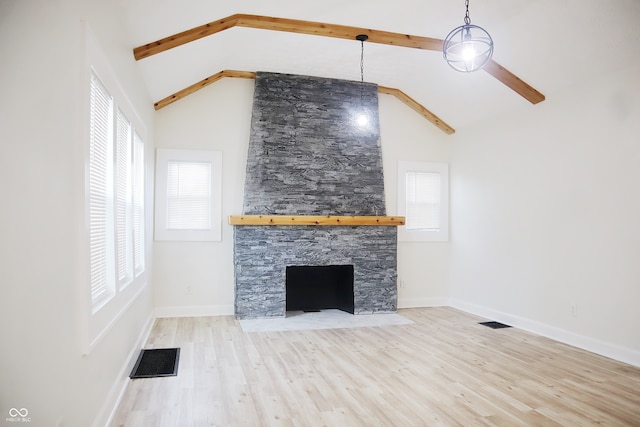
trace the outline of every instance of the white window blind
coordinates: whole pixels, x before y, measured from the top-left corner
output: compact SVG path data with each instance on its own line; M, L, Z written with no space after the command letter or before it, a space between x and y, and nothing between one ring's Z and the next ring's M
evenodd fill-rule
M441 175L438 173L420 172L406 172L406 228L409 230L432 230L437 231L440 229L441 197Z
M122 289L134 280L134 274L140 274L144 269L144 173L143 142L129 120L96 74L92 71L90 83L89 146L87 206L88 214L90 278L90 287L92 307L94 313Z
M449 228L448 211L448 164L444 163L418 162L412 161L398 161L398 214L405 217L405 226L398 228L398 241L448 241Z
M133 266L132 200L132 171L133 167L132 146L132 132L130 123L122 111L117 109L117 131L115 143L116 159L115 197L116 221L117 260L118 282L120 286L125 286L133 279Z
M138 133L134 131L133 146L134 177L133 188L133 252L134 270L136 275L140 274L144 269L144 240L145 232L144 187L144 145L142 140Z
M167 178L167 230L209 230L211 226L211 163L180 161L170 161L168 165Z
M110 148L112 137L112 112L113 99L96 76L92 72L90 83L90 107L88 181L88 206L90 277L91 297L94 306L109 298L113 291L113 283L108 279L110 273L108 236L109 230L109 217L111 189L109 184L111 180L109 165L113 162Z

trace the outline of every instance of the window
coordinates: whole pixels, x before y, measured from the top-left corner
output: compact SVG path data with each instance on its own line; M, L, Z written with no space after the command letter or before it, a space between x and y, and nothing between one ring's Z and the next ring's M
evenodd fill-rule
M405 241L448 241L448 165L444 163L408 162L401 161L398 165L398 214L406 217L406 225L399 228L399 239Z
M145 196L144 173L144 144L142 139L138 133L134 131L133 138L133 151L134 173L133 177L132 214L133 224L132 222L133 234L133 260L134 272L136 276L140 275L144 270L144 259L145 253L144 249L145 229L145 217L144 200Z
M156 207L155 236L156 240L211 241L221 241L221 153L217 151L158 149L156 163Z
M405 174L406 182L406 199L405 203L406 209L406 226L407 230L413 230L436 231L441 228L440 208L441 192L441 174L432 172L408 172Z
M184 162L170 161L168 165L167 178L167 230L209 230L211 226L211 163Z
M107 303L113 296L133 281L144 269L144 145L141 138L97 75L92 70L90 84L89 145L87 206L88 212L90 279L92 309L94 313Z
M108 246L113 243L109 237L109 230L110 192L109 183L111 179L109 166L112 162L110 148L112 137L111 113L113 104L113 99L93 72L91 78L90 97L90 136L88 198L89 244L91 295L92 303L94 307L107 300L115 293L114 282L111 276L112 268L108 254L114 250Z

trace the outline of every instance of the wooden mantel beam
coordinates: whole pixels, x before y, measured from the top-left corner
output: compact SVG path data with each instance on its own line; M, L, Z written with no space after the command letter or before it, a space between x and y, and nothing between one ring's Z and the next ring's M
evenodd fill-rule
M229 218L229 224L239 226L257 225L260 226L400 226L405 224L405 217L399 216L333 216L293 215L231 215Z
M145 58L202 38L237 26L252 28L347 39L354 40L357 35L365 33L368 37L367 42L435 51L442 51L443 40L439 39L384 31L348 26L300 20L244 14L235 14L220 20L211 22L135 48L133 51L136 61ZM544 95L492 60L484 67L487 72L533 104L537 104L545 99Z

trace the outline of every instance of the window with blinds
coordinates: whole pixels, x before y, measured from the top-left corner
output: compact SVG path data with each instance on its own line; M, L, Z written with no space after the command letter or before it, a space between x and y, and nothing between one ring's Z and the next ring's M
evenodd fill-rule
M211 226L211 163L206 163L170 161L168 165L167 180L167 230L209 230Z
M132 219L133 237L132 241L134 273L137 276L143 272L145 267L144 259L145 255L144 247L145 235L145 211L144 200L145 196L144 191L144 144L142 139L137 132L133 132L133 179L132 210Z
M123 111L118 106L96 74L92 71L90 83L89 146L87 206L88 212L90 275L91 298L94 313L144 270L144 144Z
M113 130L112 121L113 99L96 76L92 72L90 88L89 162L88 185L88 205L90 276L91 297L94 307L110 298L115 291L114 280L110 276L112 272L112 266L109 254L112 250L110 246L109 225L111 206L111 176L112 152L111 147Z
M221 183L222 155L219 151L201 150L158 149L156 159L156 183L155 240L194 241L221 241Z
M399 241L448 241L448 165L444 163L412 162L401 161L398 164L398 214L405 217L405 226L399 228L398 233Z
M440 230L441 176L439 173L427 172L406 172L406 228L409 230L431 230L436 231Z
M127 285L133 279L132 206L132 171L133 167L132 146L132 132L131 125L122 111L117 108L116 121L115 156L115 218L118 277L118 284Z

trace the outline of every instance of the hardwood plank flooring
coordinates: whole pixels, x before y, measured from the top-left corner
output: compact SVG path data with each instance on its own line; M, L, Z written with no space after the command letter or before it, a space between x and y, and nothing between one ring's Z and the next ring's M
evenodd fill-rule
M272 426L276 427L325 426L576 426L588 425L640 426L640 369L514 328L494 330L476 323L484 319L447 307L399 310L399 314L413 320L414 324L366 328L245 333L232 316L157 319L145 348L181 347L179 376L131 380L111 425L132 427L219 426Z

